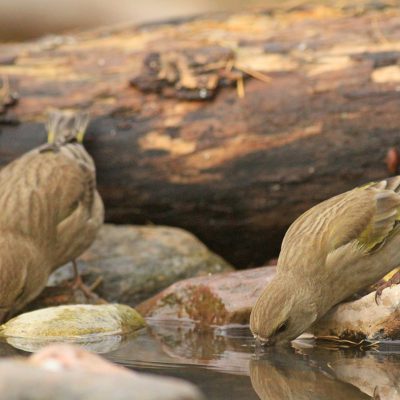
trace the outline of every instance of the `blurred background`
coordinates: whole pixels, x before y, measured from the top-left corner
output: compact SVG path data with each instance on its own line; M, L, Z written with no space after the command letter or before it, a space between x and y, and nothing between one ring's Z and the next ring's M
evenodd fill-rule
M215 11L235 10L258 5L263 5L278 1L246 0L150 0L144 1L120 0L38 0L0 0L0 41L17 41L26 40L48 34L54 34L77 29L86 29L98 26L130 21L140 23Z

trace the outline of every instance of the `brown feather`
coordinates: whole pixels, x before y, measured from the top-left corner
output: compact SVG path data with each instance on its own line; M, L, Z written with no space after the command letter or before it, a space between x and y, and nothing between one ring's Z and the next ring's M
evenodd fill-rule
M25 154L5 167L0 172L0 251L0 309L18 310L40 293L44 287L51 272L61 265L76 258L91 244L104 218L103 204L96 188L95 167L93 161L82 145L72 141L60 141L52 146L44 145Z

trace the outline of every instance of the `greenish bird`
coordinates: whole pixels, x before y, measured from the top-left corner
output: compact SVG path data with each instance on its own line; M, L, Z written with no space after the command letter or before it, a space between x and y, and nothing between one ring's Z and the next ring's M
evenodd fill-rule
M313 207L298 218L289 228L283 240L277 266L277 274L260 296L252 310L250 318L250 328L255 338L264 345L282 344L294 339L304 332L331 308L355 293L375 283L386 274L400 265L400 175L375 183L371 183L336 196Z

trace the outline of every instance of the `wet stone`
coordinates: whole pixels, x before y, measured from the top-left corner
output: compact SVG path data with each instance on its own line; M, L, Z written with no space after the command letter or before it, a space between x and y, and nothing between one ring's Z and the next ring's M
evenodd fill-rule
M59 342L69 342L79 344L94 352L108 352L118 347L123 337L136 331L145 326L145 321L139 313L129 306L116 304L108 305L70 305L46 308L22 314L8 321L0 327L0 336L13 347L27 351L36 351L50 343Z
M85 282L91 284L101 279L101 284L95 289L98 295L110 302L118 302L131 305L135 305L157 293L175 282L189 277L205 275L228 271L233 269L227 262L212 252L193 235L181 229L161 226L119 226L106 224L101 230L97 238L93 244L78 260L79 269ZM67 265L58 270L50 277L49 285L54 286L72 278L72 268ZM42 304L46 302L46 298L42 298ZM57 298L53 298L53 303L57 302Z
M225 273L212 276L193 278L178 282L168 288L152 298L140 304L137 308L144 316L149 317L153 320L181 319L195 321L203 324L211 325L247 324L252 307L261 293L274 276L276 268L271 266L234 272Z

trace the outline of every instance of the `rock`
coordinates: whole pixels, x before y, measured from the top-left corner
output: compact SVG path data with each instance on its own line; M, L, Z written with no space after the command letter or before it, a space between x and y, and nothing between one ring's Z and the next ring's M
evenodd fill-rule
M203 398L200 393L193 385L175 378L158 377L147 374L137 373L115 365L83 350L72 346L64 345L54 345L46 348L26 361L19 361L11 359L0 359L0 393L6 393L7 400L41 400L46 399L69 400L110 400L199 400Z
M314 334L317 336L337 336L341 338L358 340L362 339L377 340L400 339L400 285L396 285L384 290L377 306L375 299L375 291L355 301L340 304L327 313L314 327Z
M129 306L116 304L107 305L70 305L47 308L22 314L10 320L1 326L0 335L5 338L8 343L17 348L27 351L35 351L52 342L66 341L85 345L93 351L102 352L109 351L119 345L122 336L133 332L145 326L145 321L138 312Z
M101 230L93 245L78 259L78 265L85 282L92 283L100 277L104 279L96 291L99 295L108 301L134 305L146 299L175 282L190 277L233 270L231 266L220 257L213 253L195 237L182 229L157 226L119 226L106 224ZM72 278L72 270L68 265L55 272L49 280L49 284L54 286L65 280Z
M157 295L140 304L137 308L144 316L159 320L174 319L187 319L209 325L246 324L248 323L251 310L255 302L265 287L275 275L276 267L262 267L258 268L226 273L210 276L193 278L177 282Z
M2 325L0 333L5 336L9 336L30 338L53 337L78 337L96 334L122 334L131 332L145 326L145 321L138 312L129 306L118 304L108 304L106 305L67 305L42 309L19 315Z

